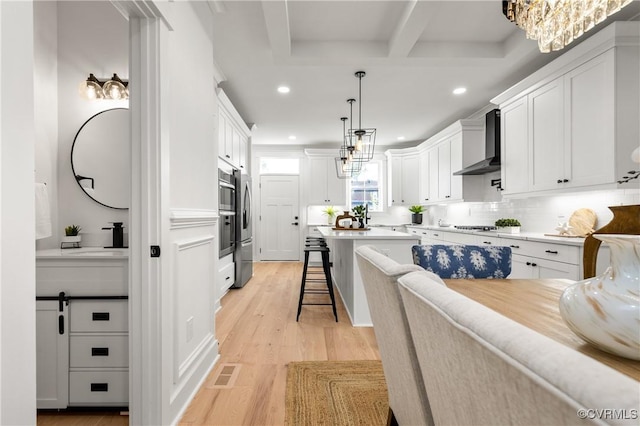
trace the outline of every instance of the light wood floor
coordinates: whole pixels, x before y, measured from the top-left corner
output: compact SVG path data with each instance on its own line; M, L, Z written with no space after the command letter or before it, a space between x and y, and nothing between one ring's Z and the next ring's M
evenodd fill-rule
M330 306L303 306L299 322L295 322L302 268L301 262L266 262L254 264L254 277L241 289L231 289L222 300L222 308L216 316L216 334L220 344L220 360L200 389L181 420L180 425L282 425L284 421L284 404L287 363L292 361L321 360L380 359L372 327L352 327L339 297L336 293L339 322L335 322ZM38 425L60 425L75 424L90 425L123 424L120 416L102 416L92 423L85 416L82 423L74 422L72 418L38 415ZM222 384L220 373L226 367L225 372L233 370L226 385Z

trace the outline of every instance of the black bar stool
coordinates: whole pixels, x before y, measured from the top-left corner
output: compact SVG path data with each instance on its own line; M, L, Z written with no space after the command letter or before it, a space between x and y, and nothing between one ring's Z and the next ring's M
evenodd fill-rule
M333 313L337 323L338 320L330 268L329 255L330 251L324 240L311 241L307 238L304 250L305 256L300 292L296 321L298 321L301 311L303 305L332 305ZM332 303L303 303L304 294L329 294ZM320 252L322 260L322 270L309 266L309 254L313 252ZM318 282L325 282L328 289L306 288L306 283L315 283ZM324 275L324 278L314 278L318 275Z

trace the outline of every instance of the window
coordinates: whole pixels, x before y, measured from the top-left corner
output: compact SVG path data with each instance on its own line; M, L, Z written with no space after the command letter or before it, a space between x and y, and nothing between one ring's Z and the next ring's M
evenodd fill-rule
M358 176L353 178L350 183L350 201L351 207L359 205L368 205L370 211L383 211L383 206L381 182L381 176L382 168L380 162L370 161L363 165L362 170Z
M299 175L299 158L268 158L260 157L260 174L284 174Z

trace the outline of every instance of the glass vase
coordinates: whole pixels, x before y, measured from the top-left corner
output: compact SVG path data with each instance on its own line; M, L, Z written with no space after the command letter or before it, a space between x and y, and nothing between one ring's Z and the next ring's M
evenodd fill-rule
M640 235L594 234L593 236L610 246L610 265L603 274L578 282L564 290L560 300L560 312L564 321L573 332L586 341L603 350L626 358L640 360Z

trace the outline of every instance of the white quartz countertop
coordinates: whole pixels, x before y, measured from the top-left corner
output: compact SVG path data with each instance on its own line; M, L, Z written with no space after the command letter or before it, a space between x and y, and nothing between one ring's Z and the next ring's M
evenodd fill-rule
M523 240L545 242L550 242L567 245L582 246L584 243L584 237L569 237L549 236L544 233L520 232L522 233L516 234L505 233L494 231L483 231L461 230L451 227L447 227L423 225L406 225L410 228L427 229L436 231L471 234L491 236L495 236L501 238L505 238L519 240Z
M36 251L36 259L68 258L69 259L95 259L99 258L116 259L127 259L129 256L129 248L113 248L91 247L87 247L85 248L51 249L45 250L40 250Z
M420 239L416 235L379 228L374 227L366 231L334 230L328 226L319 226L318 230L323 237L330 239L349 239L360 240L375 239L404 240L415 240Z

